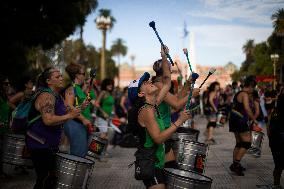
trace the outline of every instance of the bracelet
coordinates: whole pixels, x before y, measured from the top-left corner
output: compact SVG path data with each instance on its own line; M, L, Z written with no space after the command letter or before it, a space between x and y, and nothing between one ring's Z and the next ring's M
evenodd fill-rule
M172 123L177 129L178 127L173 121Z

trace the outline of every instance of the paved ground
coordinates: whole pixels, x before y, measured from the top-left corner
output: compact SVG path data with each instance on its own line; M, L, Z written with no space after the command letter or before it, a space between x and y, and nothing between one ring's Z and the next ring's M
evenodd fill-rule
M209 150L205 175L213 179L212 188L215 189L253 189L257 188L264 189L268 189L268 186L272 184L272 171L274 166L270 150L268 146L268 141L266 135L263 142L262 151L262 156L259 158L255 158L250 155L246 155L242 162L242 163L247 169L244 177L235 176L230 172L229 167L232 161L232 150L234 146L234 135L228 132L228 127L227 125L223 128L217 128L215 132L215 138L219 144L215 145L211 145ZM133 176L134 167L128 169L128 164L134 160L133 155L136 149L132 149L116 147L112 152L113 157L109 158L107 162L96 162L92 174L89 185L89 189L140 189L144 188L142 182L135 180ZM7 189L29 189L33 186L35 175L32 169L29 175L20 175L15 172L13 166L6 165L5 169L14 177L7 179L0 178L0 188ZM206 124L206 120L199 116L196 120L197 127L202 131L199 137L200 142L204 141L203 131L204 131ZM281 181L283 187L284 185L284 177L283 175Z

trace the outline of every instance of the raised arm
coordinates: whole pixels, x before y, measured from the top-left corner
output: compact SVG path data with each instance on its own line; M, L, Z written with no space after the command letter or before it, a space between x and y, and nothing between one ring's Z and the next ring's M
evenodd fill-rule
M161 103L170 89L171 85L171 75L169 66L170 66L168 61L167 58L166 54L170 53L169 52L168 48L165 46L161 46L161 50L162 64L163 73L162 80L163 85L157 97L157 101L156 103L157 105Z

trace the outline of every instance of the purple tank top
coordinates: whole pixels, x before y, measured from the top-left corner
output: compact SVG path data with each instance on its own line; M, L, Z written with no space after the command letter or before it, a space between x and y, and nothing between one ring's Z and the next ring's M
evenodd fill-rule
M62 128L62 124L54 126L48 126L44 124L42 118L38 120L33 124L29 126L26 136L26 143L28 148L31 149L50 149L56 151L58 150L59 145L61 136ZM60 97L56 97L55 110L55 115L61 116L66 114L66 108L63 99Z

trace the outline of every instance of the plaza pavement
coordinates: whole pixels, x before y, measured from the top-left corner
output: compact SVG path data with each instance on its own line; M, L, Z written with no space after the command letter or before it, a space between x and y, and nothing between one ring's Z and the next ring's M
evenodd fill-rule
M207 162L205 170L205 175L213 179L212 189L269 189L273 182L272 173L274 165L268 143L267 135L264 139L262 147L262 154L260 158L256 158L248 154L247 153L241 163L246 167L245 176L235 176L229 169L229 167L232 162L232 152L234 145L234 138L233 134L228 132L228 126L226 123L225 127L215 129L215 138L218 144L209 146ZM131 148L123 148L118 147L111 149L112 157L107 159L107 162L100 162L96 161L89 184L89 189L140 189L144 188L143 182L134 180L134 166L129 169L127 165L134 161L134 155L135 149ZM14 171L13 166L7 165L4 167L13 178L7 179L0 178L0 189L31 189L35 180L35 174L33 170L29 170L29 175L20 175ZM204 142L204 137L203 133L206 127L206 119L201 116L196 116L196 126L200 131L199 142ZM281 184L284 186L284 177L282 174Z

